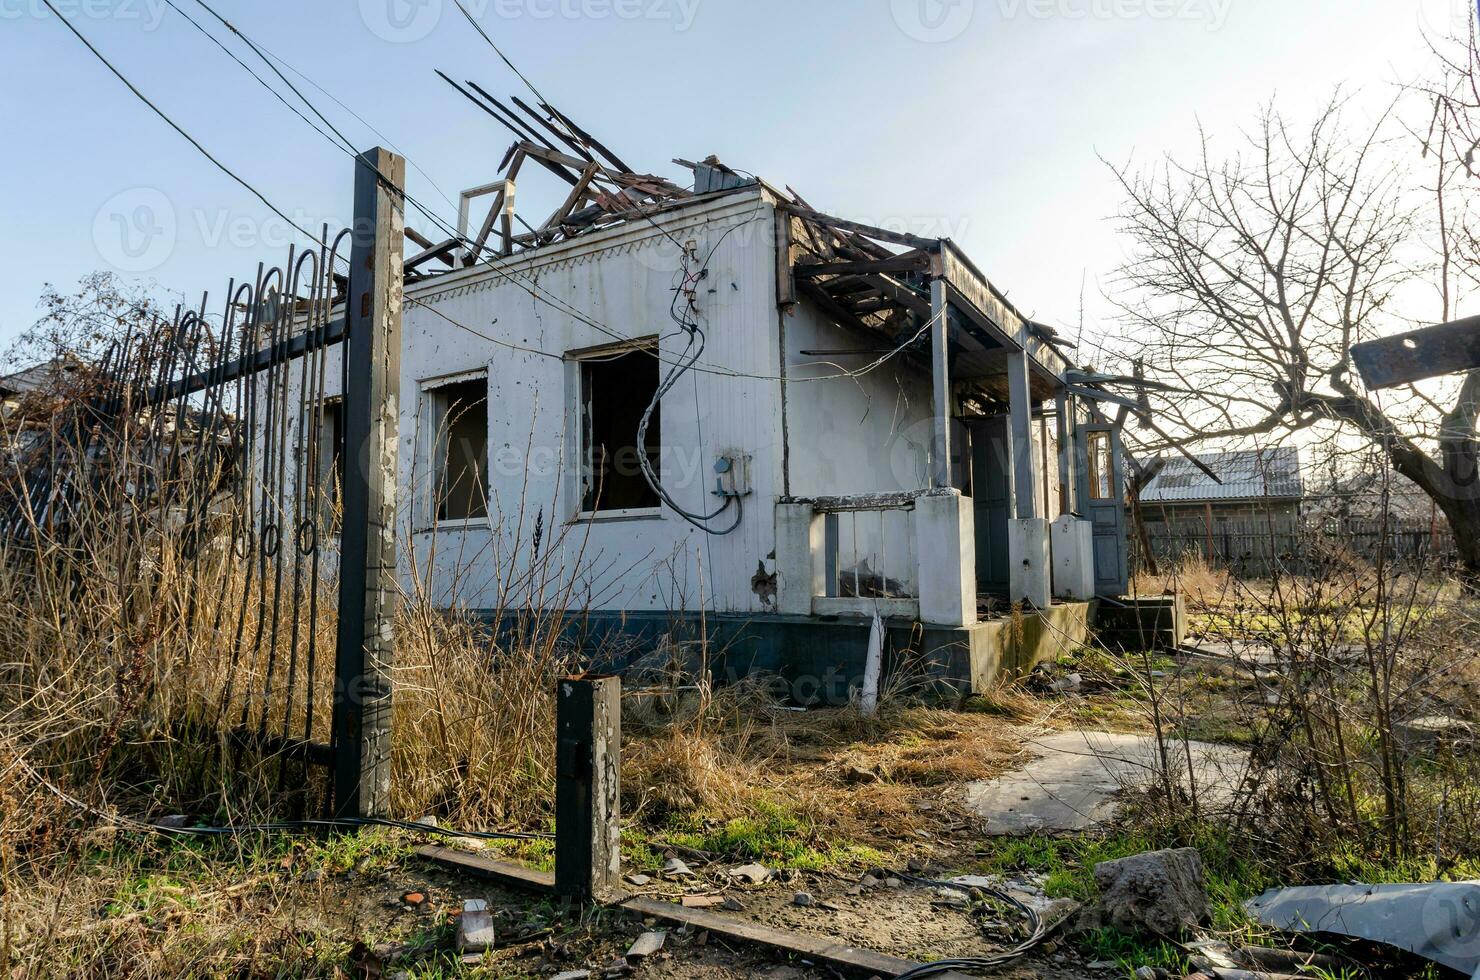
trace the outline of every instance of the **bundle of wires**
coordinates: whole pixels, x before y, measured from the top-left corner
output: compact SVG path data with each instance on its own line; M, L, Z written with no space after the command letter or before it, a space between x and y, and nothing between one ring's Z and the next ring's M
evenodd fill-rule
M953 882L920 877L896 872L894 876L918 885L950 889L955 891L978 892L1013 909L1026 920L1029 932L1027 937L1014 947L991 955L942 959L915 968L899 975L895 980L916 980L956 971L977 971L998 968L1020 958L1045 939L1050 929L1035 909L1004 891L988 886L974 884L969 886Z
M709 262L724 240L740 225L736 224L725 231L710 249L699 270L691 272L689 252L680 245L681 271L670 306L670 316L688 338L683 352L670 366L641 417L636 436L637 457L644 479L661 500L692 525L714 536L729 534L739 526L743 510L740 496L726 495L719 507L706 514L688 510L677 502L663 485L649 458L647 450L647 435L650 423L662 399L699 360L703 353L708 338L697 320L680 303L693 304L689 298L696 286L708 276ZM735 514L730 524L722 529L716 529L708 523L724 514L733 505Z

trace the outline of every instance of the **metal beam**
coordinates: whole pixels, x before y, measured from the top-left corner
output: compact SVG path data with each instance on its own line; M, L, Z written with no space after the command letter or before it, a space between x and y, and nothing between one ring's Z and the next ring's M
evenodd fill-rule
M340 315L319 327L296 334L278 343L235 359L220 367L198 372L177 381L157 385L146 394L143 404L150 405L190 395L278 365L294 358L341 341L345 333L345 319Z
M1353 345L1350 349L1352 359L1367 388L1380 389L1443 375L1469 371L1480 367L1480 315Z

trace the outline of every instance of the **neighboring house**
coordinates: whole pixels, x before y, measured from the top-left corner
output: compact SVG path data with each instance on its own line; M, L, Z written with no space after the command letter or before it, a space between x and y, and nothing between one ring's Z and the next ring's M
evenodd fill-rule
M10 402L22 395L34 392L55 393L66 384L69 377L81 367L81 363L77 358L61 356L0 377L0 402Z
M81 364L75 357L59 356L0 377L0 456L9 461L30 450L44 439L47 431L44 421L51 403L45 396L59 396ZM38 404L47 407L46 412L37 408Z
M403 560L439 603L496 615L528 605L579 610L581 623L598 635L653 631L690 619L751 665L815 676L861 660L873 612L899 623L901 647L915 621L926 627L919 647L955 677L980 680L1012 659L999 648L1025 635L980 611L1018 600L1079 627L1028 629L1062 644L1082 635L1089 597L1125 593L1127 572L1118 430L1098 409L1095 378L1077 376L1054 332L1023 317L953 243L865 226L815 212L797 197L710 161L693 165L693 191L648 175L619 172L527 142L511 150L510 173L527 157L566 174L571 193L562 210L526 234L513 235L507 181L465 192L461 236L439 244L407 231L420 249L408 251L400 367ZM338 349L330 355L326 431L338 427ZM1061 543L1050 564L1050 520L1070 512ZM480 234L469 202L495 195ZM645 202L635 209L616 187Z
M1260 450L1224 452L1198 455L1196 459L1220 478L1216 481L1185 457L1173 457L1140 493L1141 512L1148 523L1165 522L1247 520L1266 517L1295 518L1300 515L1305 493L1300 467L1300 455L1297 447L1278 447Z

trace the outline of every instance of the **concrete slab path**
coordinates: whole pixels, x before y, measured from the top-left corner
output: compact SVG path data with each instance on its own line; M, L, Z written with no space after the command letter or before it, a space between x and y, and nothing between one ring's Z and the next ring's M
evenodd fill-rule
M1027 745L1033 757L1023 768L990 780L967 783L964 802L969 810L984 819L988 835L1025 835L1035 833L1068 833L1089 830L1110 820L1119 808L1119 794L1126 789L1144 786L1156 777L1159 754L1154 736L1090 731L1072 731L1036 738ZM1195 784L1200 802L1212 808L1230 801L1248 766L1247 752L1236 747L1202 742L1183 743L1175 741L1167 743L1175 777L1187 786L1187 756L1190 748Z

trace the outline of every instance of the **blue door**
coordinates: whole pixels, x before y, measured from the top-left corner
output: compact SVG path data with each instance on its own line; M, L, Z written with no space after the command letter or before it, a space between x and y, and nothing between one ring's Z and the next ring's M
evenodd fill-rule
M1096 594L1118 598L1128 592L1128 563L1127 530L1121 462L1122 458L1118 426L1103 424L1080 425L1075 435L1079 509L1081 518L1093 521L1093 541Z

